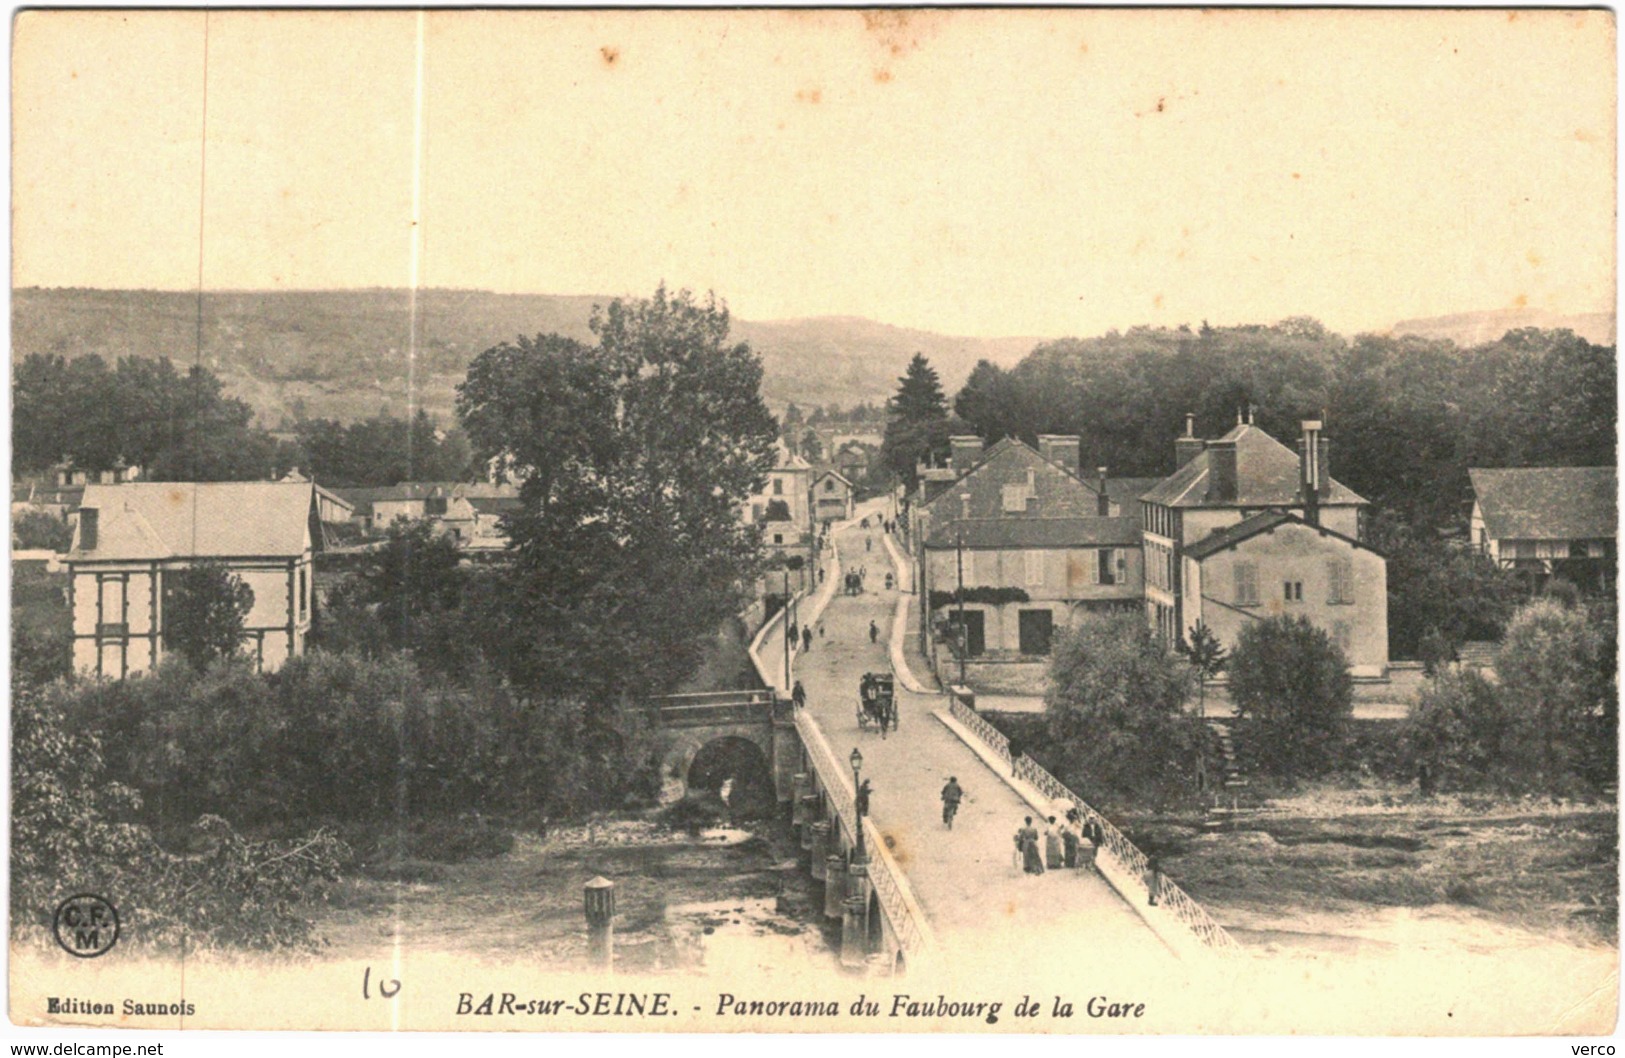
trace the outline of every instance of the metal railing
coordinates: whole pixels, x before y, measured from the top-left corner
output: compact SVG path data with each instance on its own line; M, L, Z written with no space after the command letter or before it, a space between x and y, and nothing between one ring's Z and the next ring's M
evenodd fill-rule
M881 907L911 965L934 944L934 937L908 882L886 845L884 837L871 819L865 816L861 821L869 854L867 872ZM848 837L855 844L859 823L849 769L838 761L817 724L804 710L796 714L795 722L808 758Z
M980 739L1011 767L1014 776L1029 783L1050 799L1071 803L1084 820L1095 823L1103 837L1104 848L1098 851L1116 862L1141 894L1149 901L1149 859L1105 817L1025 754L1012 762L1007 738L985 719L956 698L950 698L950 714ZM1163 873L1157 893L1159 905L1167 909L1205 947L1224 955L1239 954L1242 947L1198 904Z

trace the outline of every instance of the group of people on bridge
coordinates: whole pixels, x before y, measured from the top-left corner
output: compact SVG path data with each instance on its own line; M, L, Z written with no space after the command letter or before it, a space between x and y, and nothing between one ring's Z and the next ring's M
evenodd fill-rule
M1075 869L1093 866L1098 848L1104 842L1104 833L1098 821L1092 818L1084 820L1079 812L1074 808L1067 811L1063 822L1057 823L1057 816L1049 815L1041 833L1031 817L1025 817L1023 825L1014 833L1016 865L1029 875L1043 875L1046 870Z

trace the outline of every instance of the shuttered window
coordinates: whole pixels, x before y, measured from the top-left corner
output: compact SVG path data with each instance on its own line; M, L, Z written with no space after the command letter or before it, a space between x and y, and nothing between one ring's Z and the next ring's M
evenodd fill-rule
M1027 587L1041 587L1044 583L1044 552L1033 550L1024 552L1025 579Z
M1255 564L1238 562L1233 567L1235 586L1235 604L1239 606L1255 606L1259 603Z
M1334 605L1349 605L1354 603L1352 559L1333 559L1328 562L1328 603Z

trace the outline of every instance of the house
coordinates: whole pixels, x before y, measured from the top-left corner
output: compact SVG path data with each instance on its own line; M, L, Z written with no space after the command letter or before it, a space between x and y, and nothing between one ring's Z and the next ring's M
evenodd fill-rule
M855 487L852 482L837 470L828 469L814 477L812 488L812 498L815 520L821 524L853 518Z
M82 674L119 679L154 667L164 654L165 608L172 574L201 562L217 562L242 579L255 595L245 622L243 646L261 670L273 670L304 651L312 617L312 559L322 540L314 489L309 483L252 482L248 483L148 483L86 486L66 560L73 625L73 667Z
M855 440L849 440L836 449L832 461L835 467L845 478L854 483L868 480L871 464L879 447L872 447Z
M1343 650L1356 677L1383 678L1387 670L1386 560L1363 541L1366 501L1330 476L1330 449L1319 420L1304 420L1297 454L1244 418L1220 439L1204 440L1195 436L1192 417L1187 417L1186 434L1175 441L1176 471L1140 497L1145 564L1145 608L1149 624L1170 642L1182 641L1197 624L1204 624L1230 647L1246 623L1279 614L1301 615L1326 631Z
M741 515L748 523L762 526L763 541L769 551L784 554L800 554L810 549L812 538L811 494L812 467L806 460L790 452L781 442L776 445L776 460L760 491L752 494L743 505Z
M294 467L280 480L290 483L311 483L314 487L319 519L324 525L341 526L351 523L355 514L355 504L323 486L314 483L312 479L302 474L298 468Z
M1609 591L1614 583L1618 516L1617 468L1611 467L1470 468L1469 475L1474 495L1470 527L1472 545L1500 566L1520 572L1539 583L1558 575L1588 590Z
M507 540L501 528L501 516L520 507L518 489L510 484L450 482L409 482L387 487L338 489L333 491L354 507L353 522L368 534L381 534L399 518L411 521L429 519L466 549L487 550L506 548Z
M918 577L929 613L922 613L921 636L929 656L941 638L959 639L967 657L1035 661L1049 654L1054 630L1074 624L1083 613L1141 606L1143 577L1139 519L1110 498L1102 469L1092 485L1068 468L1078 465L1078 437L1044 435L1036 450L1015 439L1003 439L983 453L979 437L953 437L948 472L922 476L919 500L911 507Z

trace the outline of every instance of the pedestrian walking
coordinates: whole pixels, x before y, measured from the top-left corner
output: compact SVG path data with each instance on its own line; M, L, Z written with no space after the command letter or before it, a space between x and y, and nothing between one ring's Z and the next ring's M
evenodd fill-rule
M820 639L824 638L825 634L824 626L820 623L818 626L818 635Z
M864 779L855 794L855 805L857 814L860 819L869 814L870 803L872 791L870 780Z
M787 633L790 644L794 647L799 638L798 625L794 620L790 620L788 624L788 629Z
M1047 825L1044 832L1045 861L1047 868L1053 870L1063 867L1062 845L1056 826L1056 817L1050 816L1047 821Z
M806 693L801 681L796 680L793 687L791 696L794 707L798 710L805 707L806 701Z
M879 630L877 625L872 619L869 624L869 635L872 644L877 642Z
M873 541L872 537L865 536L865 548L866 552L872 552L872 547Z
M953 821L964 795L956 777L951 776L941 792L941 798L943 806L943 821L947 829L952 830L953 826Z
M1045 869L1039 846L1039 832L1033 825L1032 817L1025 817L1024 824L1017 834L1018 844L1021 850L1023 871L1028 874L1042 875Z
M813 637L813 633L811 627L803 626L801 631L803 644L803 652L810 651Z
M1155 855L1148 857L1145 878L1148 891L1148 906L1157 906L1163 885L1163 875L1159 858Z

